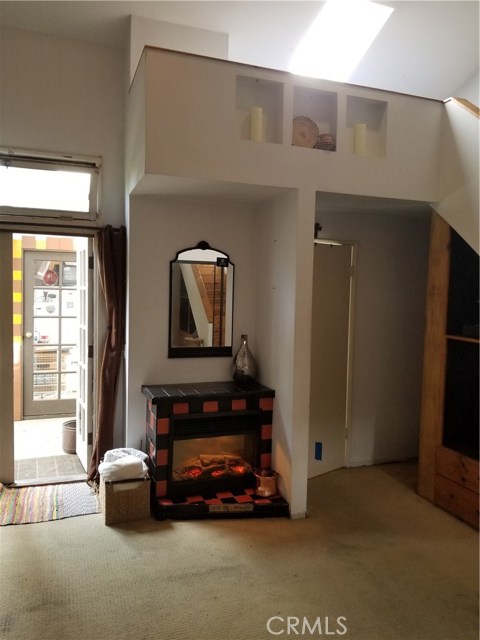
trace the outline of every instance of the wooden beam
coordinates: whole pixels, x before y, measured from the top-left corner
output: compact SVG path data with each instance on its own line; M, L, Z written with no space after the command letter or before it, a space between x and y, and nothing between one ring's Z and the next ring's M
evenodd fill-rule
M437 446L441 444L442 439L446 361L446 332L450 251L450 226L438 214L432 213L427 293L426 324L424 354L420 432L418 479L417 489L419 494L431 501L435 499L435 455Z

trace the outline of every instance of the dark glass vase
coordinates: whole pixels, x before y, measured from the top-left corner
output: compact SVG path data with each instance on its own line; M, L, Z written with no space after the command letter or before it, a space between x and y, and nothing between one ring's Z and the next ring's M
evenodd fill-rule
M249 349L248 344L248 336L244 333L241 337L241 345L234 358L233 365L233 380L239 384L245 384L254 380L257 372L256 364L252 354Z

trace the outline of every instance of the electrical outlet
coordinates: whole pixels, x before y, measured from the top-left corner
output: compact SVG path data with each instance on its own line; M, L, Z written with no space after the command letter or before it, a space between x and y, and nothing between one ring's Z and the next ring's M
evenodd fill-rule
M315 460L322 460L322 452L323 446L322 442L315 442Z

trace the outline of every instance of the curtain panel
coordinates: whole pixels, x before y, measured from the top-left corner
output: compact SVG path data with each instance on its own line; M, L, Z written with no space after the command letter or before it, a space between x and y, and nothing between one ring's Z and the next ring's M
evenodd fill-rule
M96 432L88 473L88 481L97 485L99 481L98 467L106 451L113 448L113 439L116 402L120 369L124 350L126 302L126 228L122 226L117 229L107 225L95 237L100 282L105 302L108 326L98 379L97 417Z

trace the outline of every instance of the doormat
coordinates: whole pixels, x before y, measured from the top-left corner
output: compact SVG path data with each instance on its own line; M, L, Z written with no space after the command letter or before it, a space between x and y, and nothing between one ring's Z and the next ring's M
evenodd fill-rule
M6 487L0 483L0 526L19 524L26 524L43 522L90 514L99 513L99 504L95 493L87 483L74 483L31 486L27 487Z

